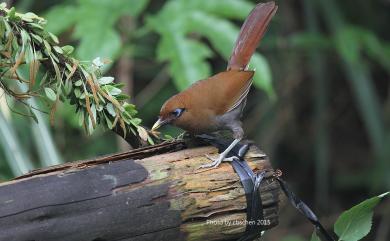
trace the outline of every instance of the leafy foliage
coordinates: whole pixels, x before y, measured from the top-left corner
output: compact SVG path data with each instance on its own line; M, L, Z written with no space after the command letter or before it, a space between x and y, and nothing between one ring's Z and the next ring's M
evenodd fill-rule
M210 66L206 60L214 53L204 44L199 41L199 35L208 39L213 47L223 58L228 59L240 29L224 18L240 19L241 20L247 16L254 5L247 1L230 1L207 0L191 1L171 0L166 3L161 11L156 15L152 16L147 19L147 25L162 36L158 46L157 56L160 61L169 61L170 72L174 79L174 83L178 89L182 90L199 79L203 79L211 75ZM268 63L264 57L259 54L255 54L252 59L250 67L257 70L254 79L254 85L266 91L270 96L274 96L271 80L272 78ZM195 32L197 35L190 35Z
M379 40L371 30L356 26L352 26L345 21L335 2L331 0L327 1L319 0L319 8L323 15L325 21L332 33L336 51L343 61L342 66L346 76L350 82L351 88L354 93L355 100L363 121L375 156L377 160L371 171L373 178L368 179L371 183L371 187L376 188L384 184L389 188L389 183L386 171L390 166L388 160L389 156L386 156L386 140L390 134L389 128L385 124L383 113L389 112L384 108L382 110L378 92L375 87L370 67L367 63L367 58L365 54L369 56L371 61L379 63L388 72L390 71L389 64L390 58L388 54L389 50L388 44Z
M27 172L33 168L33 164L25 154L23 149L18 148L20 144L12 128L10 128L10 125L4 117L3 113L0 110L0 141L1 145L5 147L9 150L14 150L5 152L5 158L12 161L9 162L11 171L16 175L19 175Z
M342 213L336 222L334 226L335 233L339 236L339 240L348 241L356 241L361 239L367 235L371 229L373 213L373 209L380 201L384 197L390 193L388 192L381 195L368 199L346 211Z
M81 41L76 51L76 55L79 59L84 60L92 59L101 56L112 59L114 59L122 46L119 33L113 27L122 16L137 16L145 7L148 2L147 0L134 0L130 2L126 0L102 0L98 1L90 0L78 0L76 5L69 5L65 4L56 6L49 11L46 15L48 22L47 29L55 34L60 34L74 26L74 30L72 34L72 39Z
M334 226L334 231L338 236L338 241L356 241L360 240L366 236L370 232L372 224L373 210L377 204L381 201L381 199L388 195L390 192L387 192L380 195L371 198L366 200L346 211L341 214L337 220ZM314 231L311 237L311 241L320 241L320 240L315 231Z
M46 21L32 13L20 14L15 12L14 8L8 9L2 3L0 11L4 16L0 16L0 33L1 45L0 54L5 57L0 61L1 86L7 94L25 104L30 108L29 115L36 119L31 106L24 101L33 96L41 96L43 92L47 101L51 106L50 115L53 121L57 103L61 100L69 99L71 104L75 105L80 125L84 126L87 133L92 133L99 122L110 129L120 128L124 138L129 133L140 137L145 141L153 142L145 129L140 126L141 120L135 117L137 113L135 106L126 102L128 96L122 93L121 85L113 82L114 78L102 76L101 69L107 61L97 58L91 62L81 62L70 55L74 47L68 46L60 47L56 36L44 28ZM18 93L13 90L17 82L23 83L28 86L25 92ZM28 68L28 79L23 79L22 68ZM44 64L45 70L39 67ZM41 80L36 77L42 75ZM41 75L39 70L43 71Z

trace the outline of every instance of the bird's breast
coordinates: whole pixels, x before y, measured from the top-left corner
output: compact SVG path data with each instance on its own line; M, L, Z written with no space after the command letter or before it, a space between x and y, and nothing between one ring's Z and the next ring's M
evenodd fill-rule
M195 114L190 112L182 116L183 118L176 120L173 124L193 134L199 134L208 133L221 130L230 129L231 123L235 123L239 120L241 113L241 109L237 108L236 110L226 113L222 115L216 115L212 110L206 111L208 110L197 110Z
M182 116L173 123L174 125L194 134L199 134L213 132L219 128L218 118L212 110L200 109L190 109L185 112Z

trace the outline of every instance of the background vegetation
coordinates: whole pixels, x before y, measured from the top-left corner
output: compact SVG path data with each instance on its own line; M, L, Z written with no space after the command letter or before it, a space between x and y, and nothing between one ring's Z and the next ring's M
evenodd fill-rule
M369 197L390 189L390 182L390 35L387 24L390 20L390 2L386 0L368 1L299 0L295 1L278 1L279 9L259 49L251 64L256 69L255 86L250 93L244 117L244 124L247 137L256 141L270 157L274 166L283 170L285 179L305 202L312 205L326 225L332 225L340 212ZM75 57L83 61L89 61L97 57L107 58L113 61L104 71L126 85L125 90L139 110L139 116L148 127L152 125L164 100L193 82L224 69L240 25L256 1L232 0L201 0L193 1L175 0L159 1L137 0L53 0L49 1L13 0L6 2L21 12L31 11L48 19L47 29L60 37L61 45L75 45ZM24 171L37 167L92 157L130 148L110 132L98 130L90 137L79 125L74 108L68 104L59 105L53 127L49 125L47 116L41 114L39 125L29 118L24 118L10 111L3 97L1 101L0 124L0 180L11 179L22 166ZM294 209L286 208L281 211L281 224L275 231L267 232L265 240L300 240L310 236L312 228ZM374 219L374 227L367 240L390 240L390 204L388 200L378 207ZM175 135L181 131L174 128L165 128L163 132ZM10 155L11 151L18 157L18 168ZM8 105L17 109L19 103L8 101Z

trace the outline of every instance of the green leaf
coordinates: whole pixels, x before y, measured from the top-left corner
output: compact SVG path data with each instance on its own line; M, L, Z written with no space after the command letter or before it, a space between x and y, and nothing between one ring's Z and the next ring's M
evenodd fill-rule
M149 144L154 145L155 145L155 142L154 142L152 137L149 135L148 136L147 140Z
M103 29L101 30L96 29L94 30L88 30L89 34L87 36L83 36L81 39L80 45L78 46L76 54L79 59L84 60L93 59L99 56L106 57L112 59L118 54L121 47L121 41L118 33L111 29Z
M335 38L336 46L339 52L348 62L353 63L357 61L359 57L360 46L361 47L359 42L360 36L353 29L346 27L344 28L339 30L336 34Z
M131 97L130 96L122 93L122 94L117 95L116 98L118 101L122 101L127 100Z
M4 20L5 21L3 17L0 16L0 36L3 36L5 32L6 28L5 24ZM0 50L3 50L4 46L2 44L0 47Z
M44 30L43 26L40 25L35 23L28 23L28 25L32 27L35 32L42 32L42 30Z
M30 40L31 40L29 35L28 35L27 31L23 30L20 31L20 32L22 40L22 48L25 48L26 45L29 44Z
M113 128L113 126L112 122L106 114L104 114L104 115L106 122L108 128L111 129Z
M215 49L227 60L228 60L232 51L235 42L238 35L239 31L238 27L224 19L218 18L199 11L191 12L188 16L190 19L189 24L189 28L193 31L195 31L203 35L208 38ZM214 24L210 24L211 21Z
M80 98L81 94L81 90L79 88L75 88L74 91L75 96L76 98Z
M28 12L24 14L21 14L22 20L28 22L33 22L35 20L39 20L40 18L35 14L31 12Z
M320 239L317 235L316 231L314 230L311 237L310 241L322 241Z
M105 85L101 88L104 90L106 90L107 93L113 96L118 95L121 93L121 89L114 87L110 85Z
M142 120L138 118L134 118L130 120L130 123L134 125L135 126L137 126L141 124Z
M64 86L65 94L68 95L71 93L72 89L72 84L70 80L68 80L65 84Z
M379 202L383 197L389 194L389 192L383 194L366 200L346 211L342 213L334 225L334 229L335 233L339 236L339 240L348 241L356 241L361 239L367 235L371 229L373 213L373 209Z
M181 90L187 87L195 81L202 79L210 75L210 68L205 59L213 54L207 47L200 43L186 38L186 34L196 32L208 38L215 49L228 61L233 47L239 32L239 28L225 19L229 17L244 19L253 8L253 4L248 1L239 1L228 0L228 2L215 0L183 1L172 0L168 2L160 12L156 15L147 19L147 23L150 28L161 34L162 38L158 46L158 60L169 61L170 65L170 72L174 79L175 85ZM254 85L263 90L271 97L276 97L272 85L272 78L270 68L265 58L258 54L255 54L250 65L250 69L256 69L256 73L254 77Z
M121 45L119 35L116 29L117 20L126 15L136 15L146 6L147 0L132 0L130 5L127 0L103 0L99 1L91 0L77 0L76 2L81 8L69 7L72 11L71 19L65 27L70 27L70 23L77 23L72 32L73 36L69 41L81 43L78 56L87 56L85 61L66 57L75 49L71 46L58 47L58 37L44 29L45 20L31 13L25 14L16 13L13 8L9 15L14 19L10 22L8 17L0 16L0 33L4 38L4 43L0 46L0 50L9 61L2 61L12 68L14 62L20 63L20 68L16 69L18 76L22 76L19 72L25 71L30 74L30 82L33 83L38 70L35 64L46 60L46 70L36 78L43 79L39 83L43 89L48 100L53 101L60 100L65 102L68 98L71 105L75 105L79 123L83 125L90 135L95 129L94 123L102 123L113 129L114 122L123 129L124 133L130 132L141 137L144 141L154 142L148 135L147 130L137 125L142 121L134 117L137 113L135 106L124 102L129 96L122 94L123 83L113 83L114 77L101 77L104 70L100 67L108 61L98 58L91 62L89 54L115 57ZM34 120L40 119L29 109ZM98 83L101 87L93 88ZM47 75L50 80L45 82ZM32 84L27 94L31 91Z
M317 51L320 49L328 48L333 47L331 43L327 37L322 34L318 33L306 32L298 32L300 33L295 33L290 35L288 38L288 43L291 48L297 48L295 49L303 48L315 51Z
M113 117L117 116L116 115L116 113L114 107L111 103L108 103L106 106L106 108L109 114Z
M43 40L44 45L45 47L45 51L46 49L48 56L51 52L51 45L45 40Z
M275 93L272 84L272 77L270 68L267 60L262 55L255 53L257 54L254 54L251 60L249 65L249 69L254 70L256 70L253 78L253 82L256 87L261 89L265 91L268 95L269 97L274 98L275 98Z
M86 92L82 92L79 98L80 100L84 100L86 96Z
M65 55L69 55L74 51L74 47L70 45L64 45L66 46L61 47Z
M7 15L10 19L11 20L17 20L16 13L16 11L14 7L11 7L11 8L8 13Z
M61 47L57 46L53 46L53 48L57 53L62 54L63 54L63 49Z
M97 1L93 0L79 0L77 6L61 5L53 8L47 13L46 17L48 21L48 30L56 34L63 32L75 24L75 28L72 37L80 41L80 44L76 52L76 56L83 60L92 59L98 56L114 59L119 52L121 45L120 37L114 26L121 16L128 15L135 17L139 15L146 6L148 2L147 0L133 0L130 2L127 0L101 0Z
M158 60L163 61L169 61L169 71L173 78L174 83L179 90L183 90L196 81L208 77L211 73L209 64L206 62L206 58L210 57L212 53L208 47L204 44L186 37L186 35L190 21L186 15L187 13L182 5L185 2L179 1L170 1L158 15L148 18L147 23L148 27L161 34L161 39L158 45L157 54ZM175 15L174 21L170 16L172 16Z
M59 44L59 42L58 37L53 34L54 33L48 32L50 39L54 44Z
M211 52L205 45L195 41L187 39L182 35L178 34L173 29L169 36L163 37L163 38L158 47L158 58L161 60L169 60L170 62L169 69L170 73L174 78L174 83L179 90L183 90L198 80L203 79L210 76L210 68L209 64L205 62L205 58L211 56Z
M98 83L101 85L104 85L112 83L114 80L114 78L112 77L102 77L98 79Z
M57 96L56 95L54 91L55 90L53 90L50 88L46 88L48 87L44 88L46 96L52 101L56 101Z
M253 8L254 4L249 1L226 0L222 1L218 0L199 0L195 1L188 1L189 7L194 8L219 16L226 18L245 19L246 17Z
M76 85L77 87L82 85L83 83L83 81L82 80L78 80L74 83L75 87Z
M55 34L59 34L63 32L73 25L75 23L78 21L78 15L79 11L77 7L73 6L56 5L56 6L50 9L50 11L45 14L45 18L47 21L46 29L51 32Z
M41 43L39 44L43 43L43 41L42 37L39 36L35 34L31 33L31 36L34 37L32 38L36 40L36 42Z
M104 66L104 62L102 61L100 57L96 57L98 58L95 58L92 62L95 66L99 68L103 66Z
M106 102L105 98L99 93L97 93L98 96L100 101L105 104Z
M384 42L381 42L380 40L375 33L375 32L364 29L360 29L363 44L367 53L372 59L372 60L376 61L389 71L390 71L390 55L385 46Z
M83 111L79 111L77 112L78 120L78 125L81 126L83 125L85 119L84 118L84 112Z
M133 104L125 103L123 106L124 110L131 116L135 116L137 113L136 106Z
M190 27L196 31L207 37L211 42L214 48L228 61L230 57L234 44L239 33L239 31L237 27L225 20L217 18L201 12L194 12L187 15L191 18ZM272 84L272 80L271 71L269 65L267 61L262 55L255 53L252 58L249 65L249 69L256 70L253 80L255 86L265 91L272 99L275 95ZM208 24L211 22L216 24Z

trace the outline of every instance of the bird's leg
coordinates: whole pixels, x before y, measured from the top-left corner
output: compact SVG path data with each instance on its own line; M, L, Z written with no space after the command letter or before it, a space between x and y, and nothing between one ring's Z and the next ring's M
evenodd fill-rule
M237 139L235 139L222 153L221 152L217 158L213 158L207 155L205 156L209 159L212 160L212 163L201 165L200 168L210 168L210 167L214 168L218 167L221 163L223 161L233 161L236 157L234 156L229 158L225 158L232 149L240 142L241 138Z

